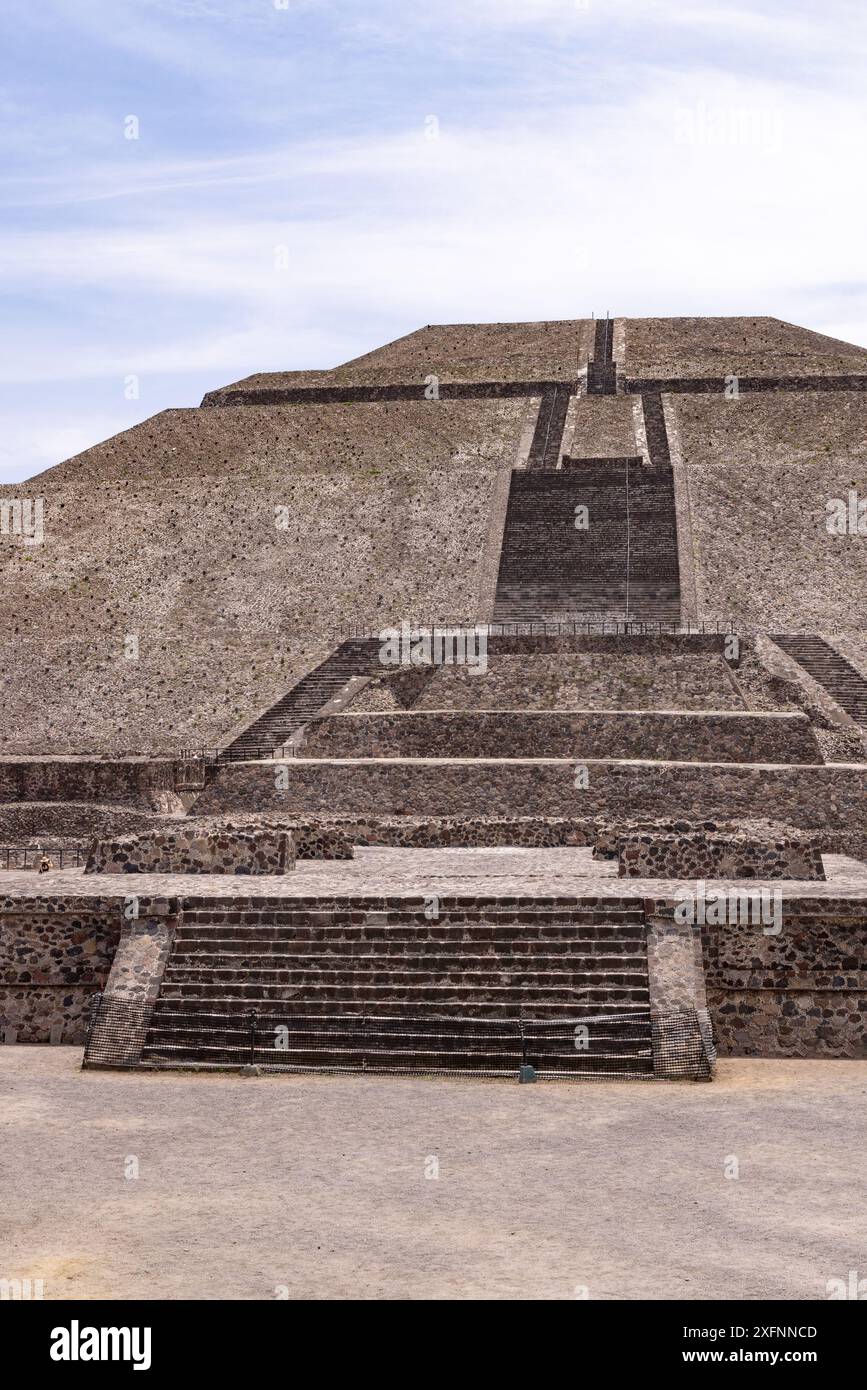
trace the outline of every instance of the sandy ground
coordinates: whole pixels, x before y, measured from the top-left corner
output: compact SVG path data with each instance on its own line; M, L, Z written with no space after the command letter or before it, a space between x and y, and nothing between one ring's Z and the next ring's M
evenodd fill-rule
M303 1299L509 1299L826 1298L828 1279L867 1276L867 1064L859 1062L733 1061L721 1063L716 1083L607 1083L518 1085L512 1082L341 1077L263 1077L81 1072L79 1048L0 1047L0 1277L44 1279L44 1298Z

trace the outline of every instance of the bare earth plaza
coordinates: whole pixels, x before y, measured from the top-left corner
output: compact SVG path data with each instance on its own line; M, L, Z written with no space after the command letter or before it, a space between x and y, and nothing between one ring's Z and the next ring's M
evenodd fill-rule
M168 409L22 484L0 486L4 632L0 776L0 1111L5 1139L3 1297L114 1299L835 1299L864 1297L867 1092L867 350L773 318L609 318L425 327L332 370L264 373L209 391L197 409Z

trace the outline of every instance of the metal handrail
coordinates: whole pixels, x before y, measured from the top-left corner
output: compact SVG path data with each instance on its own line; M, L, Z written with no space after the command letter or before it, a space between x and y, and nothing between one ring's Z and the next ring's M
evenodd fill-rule
M41 859L46 855L52 862L52 868L79 867L87 858L88 850L85 846L62 847L51 847L13 846L0 846L0 863L5 870L37 870ZM32 857L29 864L28 857Z
M512 635L625 635L730 636L738 631L731 619L724 625L659 619L637 619L624 614L622 618L607 616L594 619L485 620L475 619L436 619L424 622L413 619L409 624L413 631L422 632L457 630L482 631L489 636ZM343 640L357 640L374 641L380 639L382 633L395 625L384 623L374 629L352 624L343 632Z

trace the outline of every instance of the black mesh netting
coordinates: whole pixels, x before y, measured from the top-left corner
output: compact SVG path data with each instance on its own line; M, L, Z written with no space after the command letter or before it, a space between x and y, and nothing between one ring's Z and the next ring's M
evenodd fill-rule
M419 1075L453 1074L534 1079L711 1079L715 1057L710 1019L705 1009L660 1014L642 1009L550 1019L369 1014L290 1013L284 1010L216 1012L165 1010L153 1016L153 1005L103 995L95 997L84 1065L233 1069L254 1067L269 1072L359 1072Z

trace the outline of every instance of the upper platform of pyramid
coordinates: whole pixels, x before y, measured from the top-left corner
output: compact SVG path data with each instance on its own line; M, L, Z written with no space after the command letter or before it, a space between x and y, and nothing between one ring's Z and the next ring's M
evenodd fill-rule
M596 322L592 318L515 323L428 325L332 369L257 373L208 393L203 404L215 404L236 393L337 387L422 384L429 375L445 383L573 381L594 355ZM770 317L676 317L613 319L613 354L626 378L721 377L731 374L768 377L861 374L867 372L867 349Z

